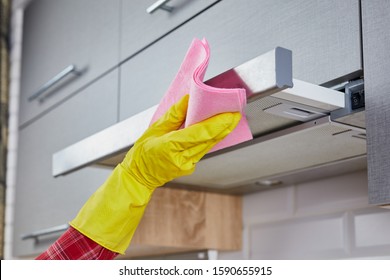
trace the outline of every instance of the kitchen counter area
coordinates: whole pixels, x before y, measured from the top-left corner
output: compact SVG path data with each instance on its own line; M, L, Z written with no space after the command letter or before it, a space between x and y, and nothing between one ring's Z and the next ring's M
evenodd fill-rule
M390 23L385 11L390 12L390 5L384 0L313 1L303 0L296 1L246 0L239 4L232 0L172 0L167 4L175 8L171 12L159 9L150 14L145 11L156 1L14 0L12 8L9 137L4 259L32 259L46 249L63 231L25 239L21 237L67 224L108 176L147 126L151 114L173 79L192 39L206 37L210 45L212 57L204 80L211 84L220 82L226 87L241 87L260 94L248 102L246 111L254 140L205 156L192 176L179 178L156 191L126 253L117 259L218 259L222 260L341 259L390 259L390 211L385 206L390 204L389 163L390 153L387 148L390 130L385 123L390 100L388 95L389 83L378 72L390 69L385 42L390 42L388 34L381 34L380 28ZM118 130L121 141L109 136L93 144L88 140ZM91 154L91 159L72 165L71 161L84 154ZM60 82L45 88L50 82L59 78ZM233 72L238 80L229 80Z

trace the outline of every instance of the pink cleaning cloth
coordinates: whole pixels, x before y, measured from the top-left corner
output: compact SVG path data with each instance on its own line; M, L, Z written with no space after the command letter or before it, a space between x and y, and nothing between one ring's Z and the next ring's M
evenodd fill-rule
M208 65L210 54L209 45L205 39L201 40L195 38L190 46L177 74L161 101L151 121L152 124L163 115L172 105L178 101L186 94L190 95L186 119L184 127L197 123L218 114L228 112L241 112L242 117L238 125L229 135L216 145L209 151L211 152L235 145L253 138L244 111L246 104L246 93L245 89L239 88L218 88L209 86L203 83L203 79Z

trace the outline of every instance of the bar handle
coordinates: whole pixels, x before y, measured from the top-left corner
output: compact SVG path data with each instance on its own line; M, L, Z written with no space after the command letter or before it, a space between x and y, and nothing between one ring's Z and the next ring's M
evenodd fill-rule
M64 224L62 225L56 226L49 228L37 231L27 234L21 236L22 241L23 240L30 239L35 239L35 241L38 241L38 238L41 236L47 235L60 232L65 231L69 228L69 225L68 224Z
M28 98L28 101L32 101L40 97L43 98L40 96L50 88L70 74L72 73L78 76L81 75L82 72L77 69L75 65L72 64L63 69L61 72L56 75L43 85L33 94Z
M149 7L146 10L147 13L151 14L160 9L168 12L172 12L174 8L174 7L167 5L166 4L171 0L159 0L157 1Z

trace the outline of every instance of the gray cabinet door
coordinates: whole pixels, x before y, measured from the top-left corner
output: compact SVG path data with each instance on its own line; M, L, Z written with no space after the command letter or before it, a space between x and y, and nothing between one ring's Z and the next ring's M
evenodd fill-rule
M277 0L248 0L244 1L224 0L216 4L178 29L128 61L121 66L120 109L120 118L124 119L158 103L174 77L179 67L189 45L194 37L201 38L205 37L209 42L211 50L211 57L206 79L216 75L279 46L293 50L293 68L294 78L318 84L330 84L360 76L362 68L361 53L359 0L335 1L319 1L301 0L297 1Z
M390 206L390 123L390 82L389 78L390 68L390 34L389 30L390 22L390 2L386 0L362 0L362 7L363 50L364 67L366 120L367 140L368 177L369 199L370 204L383 205Z
M24 124L47 111L50 107L62 101L68 96L78 91L84 86L111 68L117 65L119 61L119 24L120 0L107 1L103 0L59 0L55 1L49 0L34 0L28 5L24 14L22 62L20 108L20 124ZM42 100L29 101L28 98L65 68L73 64L83 73L79 76L70 74L44 93L48 97Z
M21 235L27 234L67 223L73 218L90 195L102 184L109 174L111 170L94 167L88 167L76 172L56 178L52 178L52 154L80 140L113 124L117 121L118 70L115 70L104 77L41 118L20 131L19 136L15 204L14 229L14 255L19 257L38 254L46 249L60 234L44 236L36 242L32 239L21 240Z
M122 1L121 14L122 21L121 24L121 51L120 55L121 61L129 57L170 32L196 15L217 1L218 0L171 0L167 4L174 9L170 12L160 9L151 14L147 13L146 9L158 1L156 0L132 0L130 1Z

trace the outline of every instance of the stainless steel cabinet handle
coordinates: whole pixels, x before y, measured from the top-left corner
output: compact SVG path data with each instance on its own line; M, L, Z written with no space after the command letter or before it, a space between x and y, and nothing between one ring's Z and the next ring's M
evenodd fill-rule
M146 9L147 13L151 14L159 9L166 10L164 11L172 12L174 8L174 7L166 5L170 0L159 0Z
M39 97L43 98L40 96L46 91L68 75L72 73L76 75L80 75L82 71L77 70L76 66L74 65L69 65L56 75L47 82L39 89L33 94L28 98L28 101L33 101Z
M56 226L49 228L41 230L31 233L23 235L21 237L22 240L31 239L35 239L35 241L38 241L38 237L55 233L61 232L66 230L70 227L69 226L68 224L64 224L62 225Z

